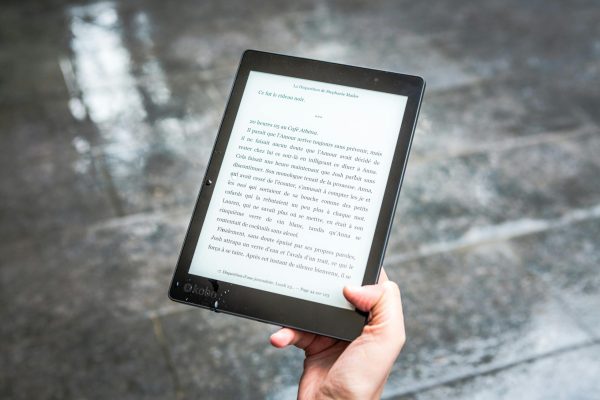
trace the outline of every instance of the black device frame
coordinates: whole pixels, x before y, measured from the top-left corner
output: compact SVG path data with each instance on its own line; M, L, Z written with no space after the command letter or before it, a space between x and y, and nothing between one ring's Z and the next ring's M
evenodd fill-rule
M372 284L377 282L381 268L418 115L426 83L421 77L251 50L246 50L242 57L207 168L170 287L169 298L174 301L283 326L324 335L344 340L352 340L360 335L368 315L357 310L350 310L195 275L188 273L215 184L219 178L219 172L250 71L256 71L402 95L408 97L401 126L362 284Z

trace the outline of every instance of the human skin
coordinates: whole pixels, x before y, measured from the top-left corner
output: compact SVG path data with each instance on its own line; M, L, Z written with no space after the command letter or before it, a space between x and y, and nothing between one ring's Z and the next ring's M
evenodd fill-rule
M405 342L405 332L400 291L397 285L388 279L383 269L378 284L359 287L345 287L343 293L347 300L358 309L369 313L369 321L365 326L360 336L351 342L347 342L327 337L283 327L270 337L271 344L279 349L293 345L305 351L304 371L299 383L298 399L379 399L385 383L390 373L391 369Z

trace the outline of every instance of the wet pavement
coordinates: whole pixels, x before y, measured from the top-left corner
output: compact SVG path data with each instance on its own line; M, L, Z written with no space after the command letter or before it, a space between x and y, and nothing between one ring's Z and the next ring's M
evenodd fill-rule
M597 2L497 1L482 2L308 1L132 1L74 3L55 0L41 3L8 1L0 12L0 393L2 399L91 399L294 398L303 355L295 350L278 351L268 346L268 337L275 327L171 303L166 292L241 52L250 48L424 75L428 86L385 262L386 271L402 288L408 340L385 389L384 399L595 399L600 391L600 66L600 9Z

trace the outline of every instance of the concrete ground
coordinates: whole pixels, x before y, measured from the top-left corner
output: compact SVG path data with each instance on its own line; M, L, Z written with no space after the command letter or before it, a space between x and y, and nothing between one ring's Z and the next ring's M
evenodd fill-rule
M239 57L244 49L252 48L423 75L428 86L385 263L389 275L402 287L408 340L383 394L386 399L598 399L600 391L600 111L600 12L597 1L334 1L176 1L142 0L72 3L54 0L41 2L7 1L0 10L0 399L102 399L293 398L302 366L301 351L271 349L267 340L274 327L172 303L165 296Z

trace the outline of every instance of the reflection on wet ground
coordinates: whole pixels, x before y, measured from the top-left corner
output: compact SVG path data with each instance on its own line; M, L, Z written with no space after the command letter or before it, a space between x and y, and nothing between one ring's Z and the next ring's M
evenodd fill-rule
M390 1L325 3L313 0L282 4L277 2L166 2L152 1L74 3L58 0L39 4L8 2L0 15L0 174L1 346L1 398L293 398L302 365L300 352L272 350L266 341L273 327L175 304L166 299L167 288L240 55L246 47L424 75L429 84L385 262L388 273L402 288L409 339L383 395L387 398L593 398L598 392L600 341L600 189L600 91L599 8L592 3L486 2L473 6L469 1L400 4Z

